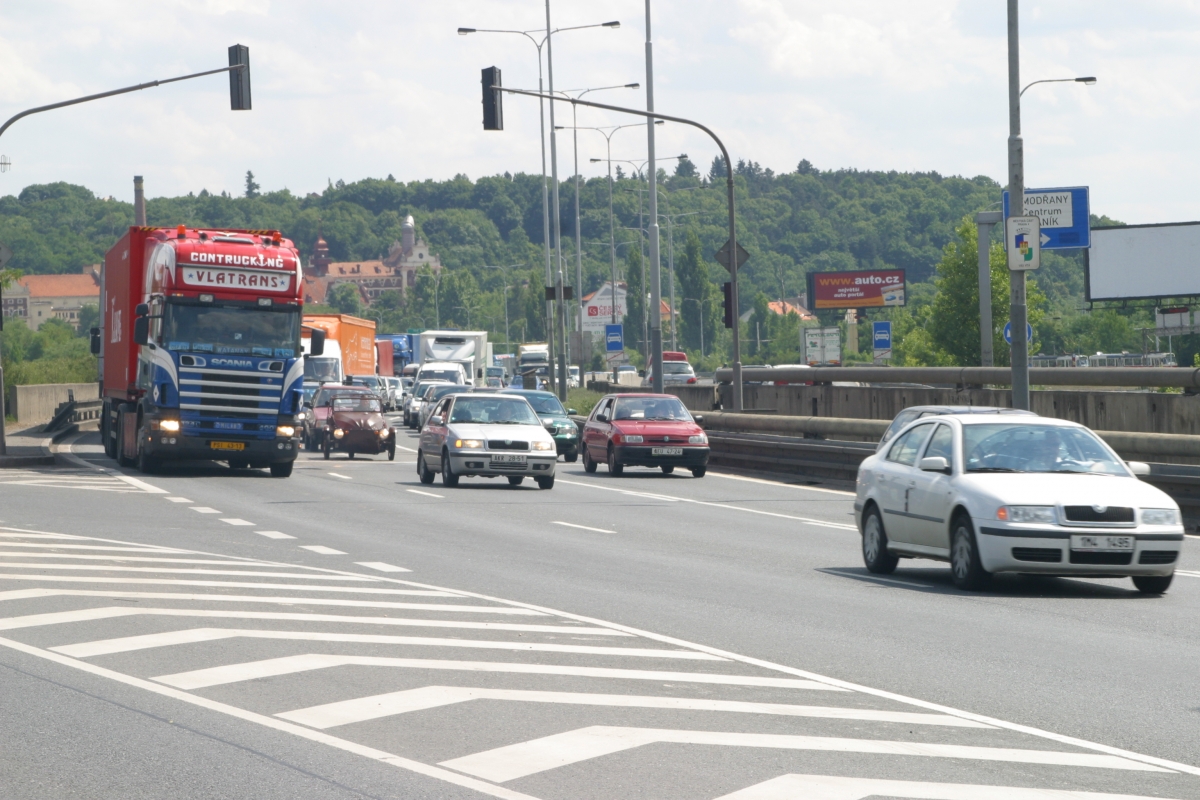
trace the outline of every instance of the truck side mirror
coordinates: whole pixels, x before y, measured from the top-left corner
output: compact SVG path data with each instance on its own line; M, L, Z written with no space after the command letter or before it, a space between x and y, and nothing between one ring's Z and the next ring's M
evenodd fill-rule
M101 351L101 337L100 328L96 327L90 328L90 351L92 355L99 355Z
M138 315L135 320L133 337L136 344L141 345L147 345L149 340L149 317L142 315ZM145 304L140 304L137 309L142 310L146 308Z
M139 303L135 308L135 317L143 317L148 316L150 312L149 307L146 303Z
M309 355L314 357L323 355L326 339L326 332L321 329L312 329L311 332Z

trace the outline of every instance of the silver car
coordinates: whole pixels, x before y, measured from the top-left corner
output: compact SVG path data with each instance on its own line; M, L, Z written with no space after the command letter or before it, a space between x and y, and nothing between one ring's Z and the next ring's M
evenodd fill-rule
M534 478L541 489L550 489L554 486L557 452L555 441L525 398L511 395L474 393L470 394L450 394L437 401L421 432L417 461L417 472L422 483L431 484L439 470L445 487L456 487L463 476L506 477L512 486L520 485L526 476Z

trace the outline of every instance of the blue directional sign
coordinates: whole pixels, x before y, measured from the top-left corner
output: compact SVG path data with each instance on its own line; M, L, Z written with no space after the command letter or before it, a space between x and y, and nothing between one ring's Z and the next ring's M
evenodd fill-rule
M1041 224L1041 250L1084 248L1090 247L1090 207L1088 187L1066 187L1047 189L1025 189L1024 214L1028 216L1037 216ZM1003 212L1006 219L1010 216L1010 200L1008 191L1003 192Z
M890 350L892 347L892 323L889 321L876 321L872 323L873 329L873 348L876 350Z
M1011 321L1006 323L1003 332L1004 339L1007 344L1012 345L1012 336ZM1033 333L1031 325L1027 323L1027 341L1032 343Z
M606 353L624 352L623 337L623 326L620 324L606 324L605 331Z

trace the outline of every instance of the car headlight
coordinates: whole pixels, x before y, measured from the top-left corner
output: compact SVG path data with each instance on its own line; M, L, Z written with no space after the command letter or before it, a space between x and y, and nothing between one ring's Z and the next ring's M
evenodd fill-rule
M385 428L377 431L378 435L382 438L387 438L389 434L389 430Z
M622 435L620 441L627 443L642 443L644 440L642 435Z
M285 438L292 438L295 434L295 430L294 426L288 425L278 425L276 430L277 432L277 436Z
M549 451L555 449L555 445L553 442L539 441L535 441L531 443L531 449L539 451Z
M997 510L997 519L1011 522L1024 523L1034 523L1053 524L1058 521L1054 506L1004 506Z
M688 441L689 444L707 444L708 442L706 434L702 434L689 436Z
M463 439L457 439L455 442L455 447L462 449L481 449L483 446L483 440Z
M179 420L175 419L161 419L158 426L162 431L171 432L177 432L180 430L181 424Z
M1178 525L1180 521L1179 512L1174 509L1143 509L1141 513L1141 522L1145 525Z
M343 438L345 434L345 430L336 427L333 431L333 436L338 439Z

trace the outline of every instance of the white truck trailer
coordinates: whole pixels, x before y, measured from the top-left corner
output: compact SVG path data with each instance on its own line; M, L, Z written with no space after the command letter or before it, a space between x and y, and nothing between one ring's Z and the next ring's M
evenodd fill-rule
M419 357L422 364L428 361L447 362L455 362L463 365L472 383L477 386L486 385L485 367L490 366L490 348L487 340L488 334L484 331L426 331L420 334Z

